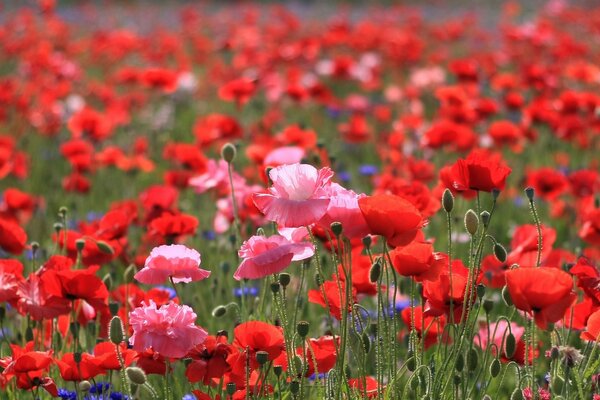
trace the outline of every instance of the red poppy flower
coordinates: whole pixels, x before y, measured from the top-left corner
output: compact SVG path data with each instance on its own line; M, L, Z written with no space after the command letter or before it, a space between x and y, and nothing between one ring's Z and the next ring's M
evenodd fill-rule
M151 233L167 239L173 239L179 236L186 235L192 235L195 233L198 226L198 220L193 216L186 214L177 214L163 213L160 217L153 219L149 225L149 229Z
M525 267L506 271L506 283L512 301L517 309L533 314L536 324L542 329L546 329L548 323L555 323L563 318L567 310L573 303L577 296L572 290L573 280L569 274L556 268L529 268Z
M202 344L195 347L188 355L192 360L187 366L185 374L191 384L201 381L205 385L213 384L213 380L218 380L232 368L227 362L227 357L233 352L233 348L227 341L227 337L222 334L217 336L208 336Z
M370 376L367 376L363 378L353 378L348 380L348 385L359 393L366 393L368 399L377 398L379 390L378 383L376 379Z
M116 345L111 342L102 342L95 345L92 354L99 360L98 363L99 367L106 370L120 370L121 368L116 349ZM124 342L119 345L119 347L121 356L124 363L125 367L129 366L134 360L137 354L134 350L128 349Z
M420 228L424 227L424 221L420 213L414 205L408 201L398 196L386 194L380 194L361 198L357 201L372 234L380 235L386 238L389 245L394 246L401 246L410 243L416 236Z
M352 285L358 294L373 295L377 294L377 285L370 281L370 272L372 265L370 257L366 255L361 255L361 248L352 249L352 265L350 266L351 272ZM338 267L338 274L341 280L345 280L345 276L341 263Z
M346 294L346 285L345 281L336 282L335 280L328 280L323 283L324 291L328 301L329 311L336 319L341 320L342 318L342 308L341 299L345 298ZM309 302L321 305L322 307L326 308L327 304L323 295L321 289L308 290L308 298ZM349 310L356 301L356 290L353 286L352 291L351 299L348 299L349 304L348 305Z
M581 335L581 338L584 340L600 342L600 310L596 310L588 319L586 329Z
M315 339L314 337L307 340L306 346L308 369L305 376L310 376L317 371L321 373L331 370L335 365L337 359L336 350L336 341L338 346L341 339L339 336L334 337L328 335ZM301 346L296 349L296 354L301 357L303 357L303 350ZM316 363L316 370L315 367L315 361Z
M90 354L86 353L81 353L81 360L79 363L75 362L74 353L65 353L61 359L55 361L59 369L62 379L66 381L79 381L92 379L101 374L105 374L105 370L100 365L102 361Z
M71 300L72 301L78 299L84 300L96 309L102 309L107 305L108 291L103 281L99 278L95 274L99 267L90 267L84 270L68 270L56 271L52 270L44 273L41 279L41 283L43 290L47 293L49 297L54 297Z
M23 272L23 266L18 260L4 259L0 259L0 303L5 302L12 302L18 300L18 291L19 283L24 279L22 274Z
M459 192L469 190L473 190L490 192L494 189L500 190L504 189L506 179L512 170L502 162L500 156L489 154L488 152L480 150L475 150L469 154L466 159L460 159L451 167L450 172L452 183L451 188Z
M595 245L600 245L600 209L595 209L587 214L580 230L579 231L579 237L588 243ZM1 247L1 241L0 244Z
M533 187L535 190L535 195L547 200L553 200L568 190L569 186L567 178L561 173L553 168L547 167L532 171L527 172L527 186Z
M256 89L256 84L253 80L246 78L240 78L228 82L220 88L218 93L220 98L227 101L235 101L238 107L242 106L248 102L254 93Z
M453 317L455 322L460 322L463 310L466 305L463 302L465 297L465 293L468 289L468 270L464 265L461 260L452 260L452 278L448 270L442 271L437 280L433 281L424 281L423 286L423 295L426 299L424 310L426 315L439 316L445 314L449 319L450 315L450 306L452 302L454 313ZM465 318L469 317L465 313Z
M419 282L426 280L435 281L439 275L447 264L447 257L440 253L434 253L432 244L428 242L414 241L403 247L397 247L390 252L390 257L394 268L400 275L405 276L412 277Z
M600 306L600 269L590 260L584 257L580 257L577 262L569 271L573 275L577 277L577 284L594 303L596 306Z
M21 226L7 219L0 218L0 248L11 254L20 255L25 249L27 238L27 234Z
M438 337L441 337L443 342L448 342L449 338L444 334L443 334L446 323L446 317L443 315L437 317L429 315L423 315L423 308L417 305L414 309L414 322L411 323L411 317L413 314L410 307L404 308L401 313L401 317L408 330L412 325L420 338L422 338L425 333L425 348L428 348L437 343L438 343Z
M109 119L104 115L97 111L90 108L84 108L72 116L68 123L68 127L74 137L78 138L85 134L89 135L93 139L98 141L103 140L112 134L113 127Z

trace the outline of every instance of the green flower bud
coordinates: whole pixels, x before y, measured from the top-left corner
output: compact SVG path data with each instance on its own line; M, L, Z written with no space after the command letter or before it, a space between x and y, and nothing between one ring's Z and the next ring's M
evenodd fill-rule
M490 375L494 378L498 376L501 370L501 365L498 359L496 358L494 358L491 363L490 366Z
M102 253L113 255L114 254L114 250L107 242L99 240L100 241L96 241L96 244L99 249Z
M126 373L130 381L138 385L143 385L147 380L147 378L145 373L141 368L137 367L129 367L127 368L126 369Z
M465 362L464 357L462 353L459 353L455 363L455 367L456 371L461 372L464 368Z
M533 188L532 187L528 187L525 189L525 193L529 201L531 202L534 200L534 196L535 192Z
M505 343L505 354L508 359L512 358L514 356L516 349L516 341L515 336L511 333L510 333L506 336Z
M491 216L489 212L484 210L480 214L481 220L483 224L483 226L487 228L489 225L490 218Z
M473 371L477 368L478 362L478 353L476 349L472 348L468 351L467 358L467 368L469 371Z
M300 383L296 380L292 380L290 383L289 388L292 395L294 395L298 394L300 387Z
M305 321L301 321L297 323L297 325L296 329L298 334L301 338L305 338L308 334L310 325L309 322Z
M221 149L221 155L222 159L226 161L228 163L230 163L235 159L237 151L234 145L230 143L226 143Z
M497 259L502 263L506 262L507 256L507 252L505 248L500 244L499 243L495 243L494 248L494 254Z
M217 305L212 311L212 316L216 318L219 318L223 316L227 313L227 309L226 307L222 305Z
M109 327L109 337L112 343L118 345L124 341L125 334L123 325L122 321L119 316L115 316L110 320Z
M369 273L369 279L371 283L374 283L378 281L381 275L381 264L377 261L375 261L372 266Z
M442 199L442 203L444 210L448 213L449 213L453 210L454 204L454 197L451 192L450 189L446 188L443 193Z
M486 290L485 286L481 284L478 284L476 288L476 294L479 299L481 299L484 297Z
M466 213L464 219L464 224L467 231L471 236L475 235L478 229L479 223L479 218L478 218L476 213L471 209L469 209Z

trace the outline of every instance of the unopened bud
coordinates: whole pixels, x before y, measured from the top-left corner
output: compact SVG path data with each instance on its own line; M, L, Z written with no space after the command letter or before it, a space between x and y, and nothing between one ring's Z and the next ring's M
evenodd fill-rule
M226 307L222 305L217 305L212 311L212 316L216 318L219 318L223 316L227 313L227 309Z
M222 148L221 151L221 155L222 159L226 161L227 163L231 163L235 158L237 151L234 145L230 143L226 143Z
M511 333L509 333L506 338L505 343L505 353L507 358L509 359L513 357L515 353L516 349L516 341L515 336Z
M124 329L122 321L120 317L115 316L110 320L109 329L109 335L111 342L117 345L123 342L125 333L124 334Z
M478 284L476 288L476 294L479 299L481 299L484 297L486 290L485 286L481 284Z
M146 374L145 373L141 368L137 367L128 367L126 370L127 375L130 381L138 385L143 385L147 380Z
M525 193L529 201L532 202L534 199L535 192L533 188L532 187L528 187L525 189Z
M471 209L469 209L466 213L464 219L464 224L467 231L471 236L475 235L478 229L479 222L479 218L478 218L476 213Z
M369 279L371 283L374 283L378 281L381 275L381 265L377 260L372 266L369 273Z
M444 210L448 213L449 213L453 210L454 204L454 197L449 189L445 189L443 193L442 199L442 203Z
M302 338L305 338L308 334L310 325L309 322L305 321L301 321L297 323L297 331L298 335Z
M88 392L91 388L91 385L89 381L85 380L79 382L78 386L80 391L84 392Z
M494 254L497 259L502 263L506 262L507 256L507 252L503 245L499 244L500 243L495 243L494 248Z
M107 242L103 241L99 240L101 241L96 241L96 244L100 251L106 254L110 254L110 255L114 254L114 250Z
M491 363L490 366L490 375L494 378L498 376L500 372L501 369L501 365L498 359L496 358L494 358Z
M483 226L487 228L489 225L490 218L491 216L489 212L484 210L480 214L481 220L483 224Z

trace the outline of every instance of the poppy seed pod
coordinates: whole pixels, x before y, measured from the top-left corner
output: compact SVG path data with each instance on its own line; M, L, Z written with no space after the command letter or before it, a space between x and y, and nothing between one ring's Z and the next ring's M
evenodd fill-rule
M265 351L257 351L256 354L256 360L261 366L267 363L269 358L269 354Z
M453 210L454 204L454 197L449 189L445 189L443 193L442 199L442 203L444 210L448 213L449 213Z
M330 225L330 227L333 233L336 237L338 237L342 234L343 228L341 223L339 222L332 222Z
M535 192L534 188L530 187L527 187L525 190L526 195L528 199L530 202L533 201L535 193Z
M471 209L469 209L466 213L464 219L464 224L467 231L471 236L475 235L478 229L479 223L479 219L476 213Z
M85 246L85 239L78 239L76 240L75 241L75 245L78 252L81 252Z
M281 286L285 289L289 284L291 280L291 276L287 273L281 273L279 276L279 282Z
M235 147L234 145L230 143L226 143L221 149L221 155L222 159L228 163L231 163L235 158L237 152Z
M298 334L301 338L305 338L308 334L309 330L309 326L310 326L309 322L305 321L301 321L297 323L297 325L296 329Z
M226 391L229 396L231 396L236 392L237 388L235 383L233 382L228 382L226 386Z

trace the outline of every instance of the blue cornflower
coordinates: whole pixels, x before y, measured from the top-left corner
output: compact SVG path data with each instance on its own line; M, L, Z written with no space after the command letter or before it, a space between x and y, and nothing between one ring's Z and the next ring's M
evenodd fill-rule
M360 174L364 176L372 176L378 173L378 167L373 165L362 165L358 167L359 174Z
M337 175L338 179L343 183L347 183L350 182L351 178L351 174L349 172L345 171L340 171L342 172L338 172Z
M63 400L75 400L77 399L77 395L75 391L70 391L64 388L59 388L58 391L58 396Z
M233 293L235 297L241 297L243 292L246 296L250 295L251 296L257 296L258 294L258 288L250 286L242 288L234 288Z
M216 239L216 233L212 230L204 230L202 233L202 235L205 240L207 240L211 241Z

